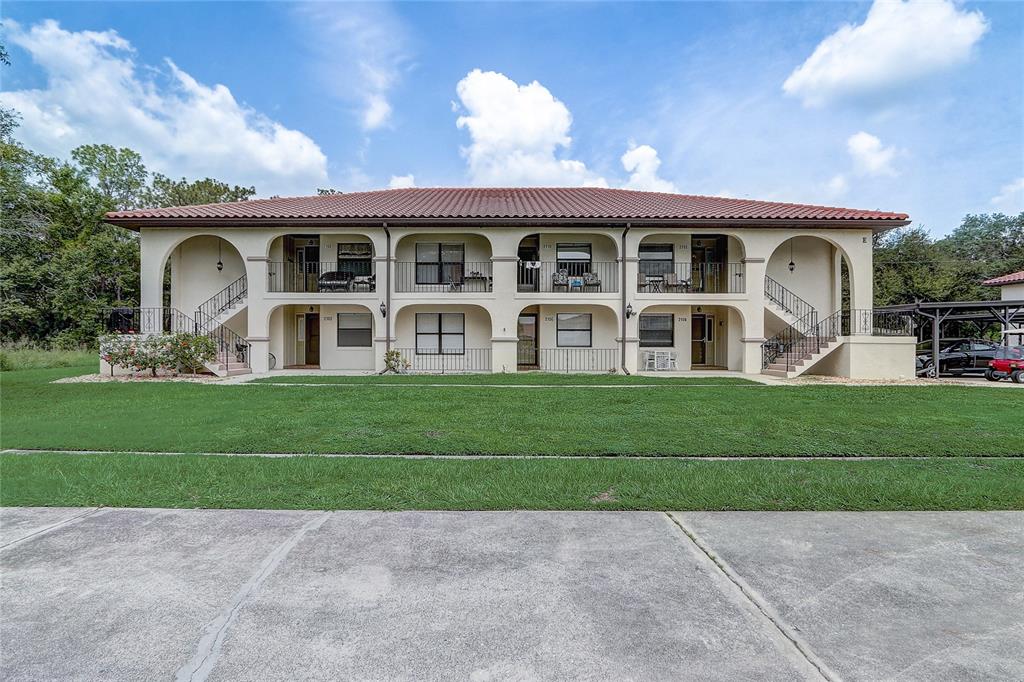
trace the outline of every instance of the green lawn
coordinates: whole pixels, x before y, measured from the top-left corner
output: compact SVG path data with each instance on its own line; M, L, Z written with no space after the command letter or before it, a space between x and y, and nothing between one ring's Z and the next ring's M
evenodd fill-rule
M1 446L6 448L132 450L176 452L401 453L731 455L1021 455L1024 445L1020 430L1024 391L964 387L734 386L701 387L667 386L647 390L570 388L406 387L335 385L321 387L250 385L228 386L175 383L131 383L51 384L57 378L96 370L92 367L0 373Z
M251 383L272 383L370 385L424 385L447 384L464 385L585 386L654 385L713 385L740 385L759 386L763 384L739 377L666 377L608 374L568 374L528 372L517 374L396 375L342 376L308 375L278 376L255 380Z
M850 461L567 459L438 459L289 457L275 458L186 455L159 456L127 455L0 454L0 504L7 506L95 506L299 509L390 509L490 510L507 509L586 510L888 510L1024 509L1024 459L918 459Z

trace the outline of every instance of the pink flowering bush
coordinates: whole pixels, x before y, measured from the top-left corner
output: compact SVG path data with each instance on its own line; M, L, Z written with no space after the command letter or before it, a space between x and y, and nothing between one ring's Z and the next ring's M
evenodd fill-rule
M100 355L112 368L116 366L137 371L149 370L155 377L158 369L177 371L188 368L193 374L197 369L215 358L216 350L214 341L206 336L185 333L142 336L133 334L104 336L99 339Z

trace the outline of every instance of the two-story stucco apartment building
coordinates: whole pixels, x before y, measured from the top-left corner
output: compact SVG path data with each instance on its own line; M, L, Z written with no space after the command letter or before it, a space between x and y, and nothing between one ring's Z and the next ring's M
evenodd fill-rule
M900 319L872 311L872 235L908 223L906 214L734 199L597 188L413 188L108 213L106 221L141 233L141 305L129 325L141 332L190 327L216 335L224 356L213 369L256 372L295 367L329 370L382 371L386 352L397 349L413 371L681 371L713 369L792 376L806 371L857 377L913 376L913 341ZM165 291L166 267L170 268L169 291Z

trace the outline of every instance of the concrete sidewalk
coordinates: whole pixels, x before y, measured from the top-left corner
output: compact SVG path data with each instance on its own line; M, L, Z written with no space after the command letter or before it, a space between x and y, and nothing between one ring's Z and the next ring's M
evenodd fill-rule
M78 680L451 679L488 680L640 679L907 679L1024 679L1024 513L844 513L332 512L2 508L0 512L0 678L7 680L74 679Z

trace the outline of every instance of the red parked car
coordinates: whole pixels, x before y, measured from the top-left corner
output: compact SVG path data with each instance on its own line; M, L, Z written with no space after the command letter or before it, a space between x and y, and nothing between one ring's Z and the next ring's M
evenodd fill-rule
M1001 346L996 351L994 359L990 361L984 377L990 381L996 381L1007 378L1016 383L1024 384L1024 346Z

